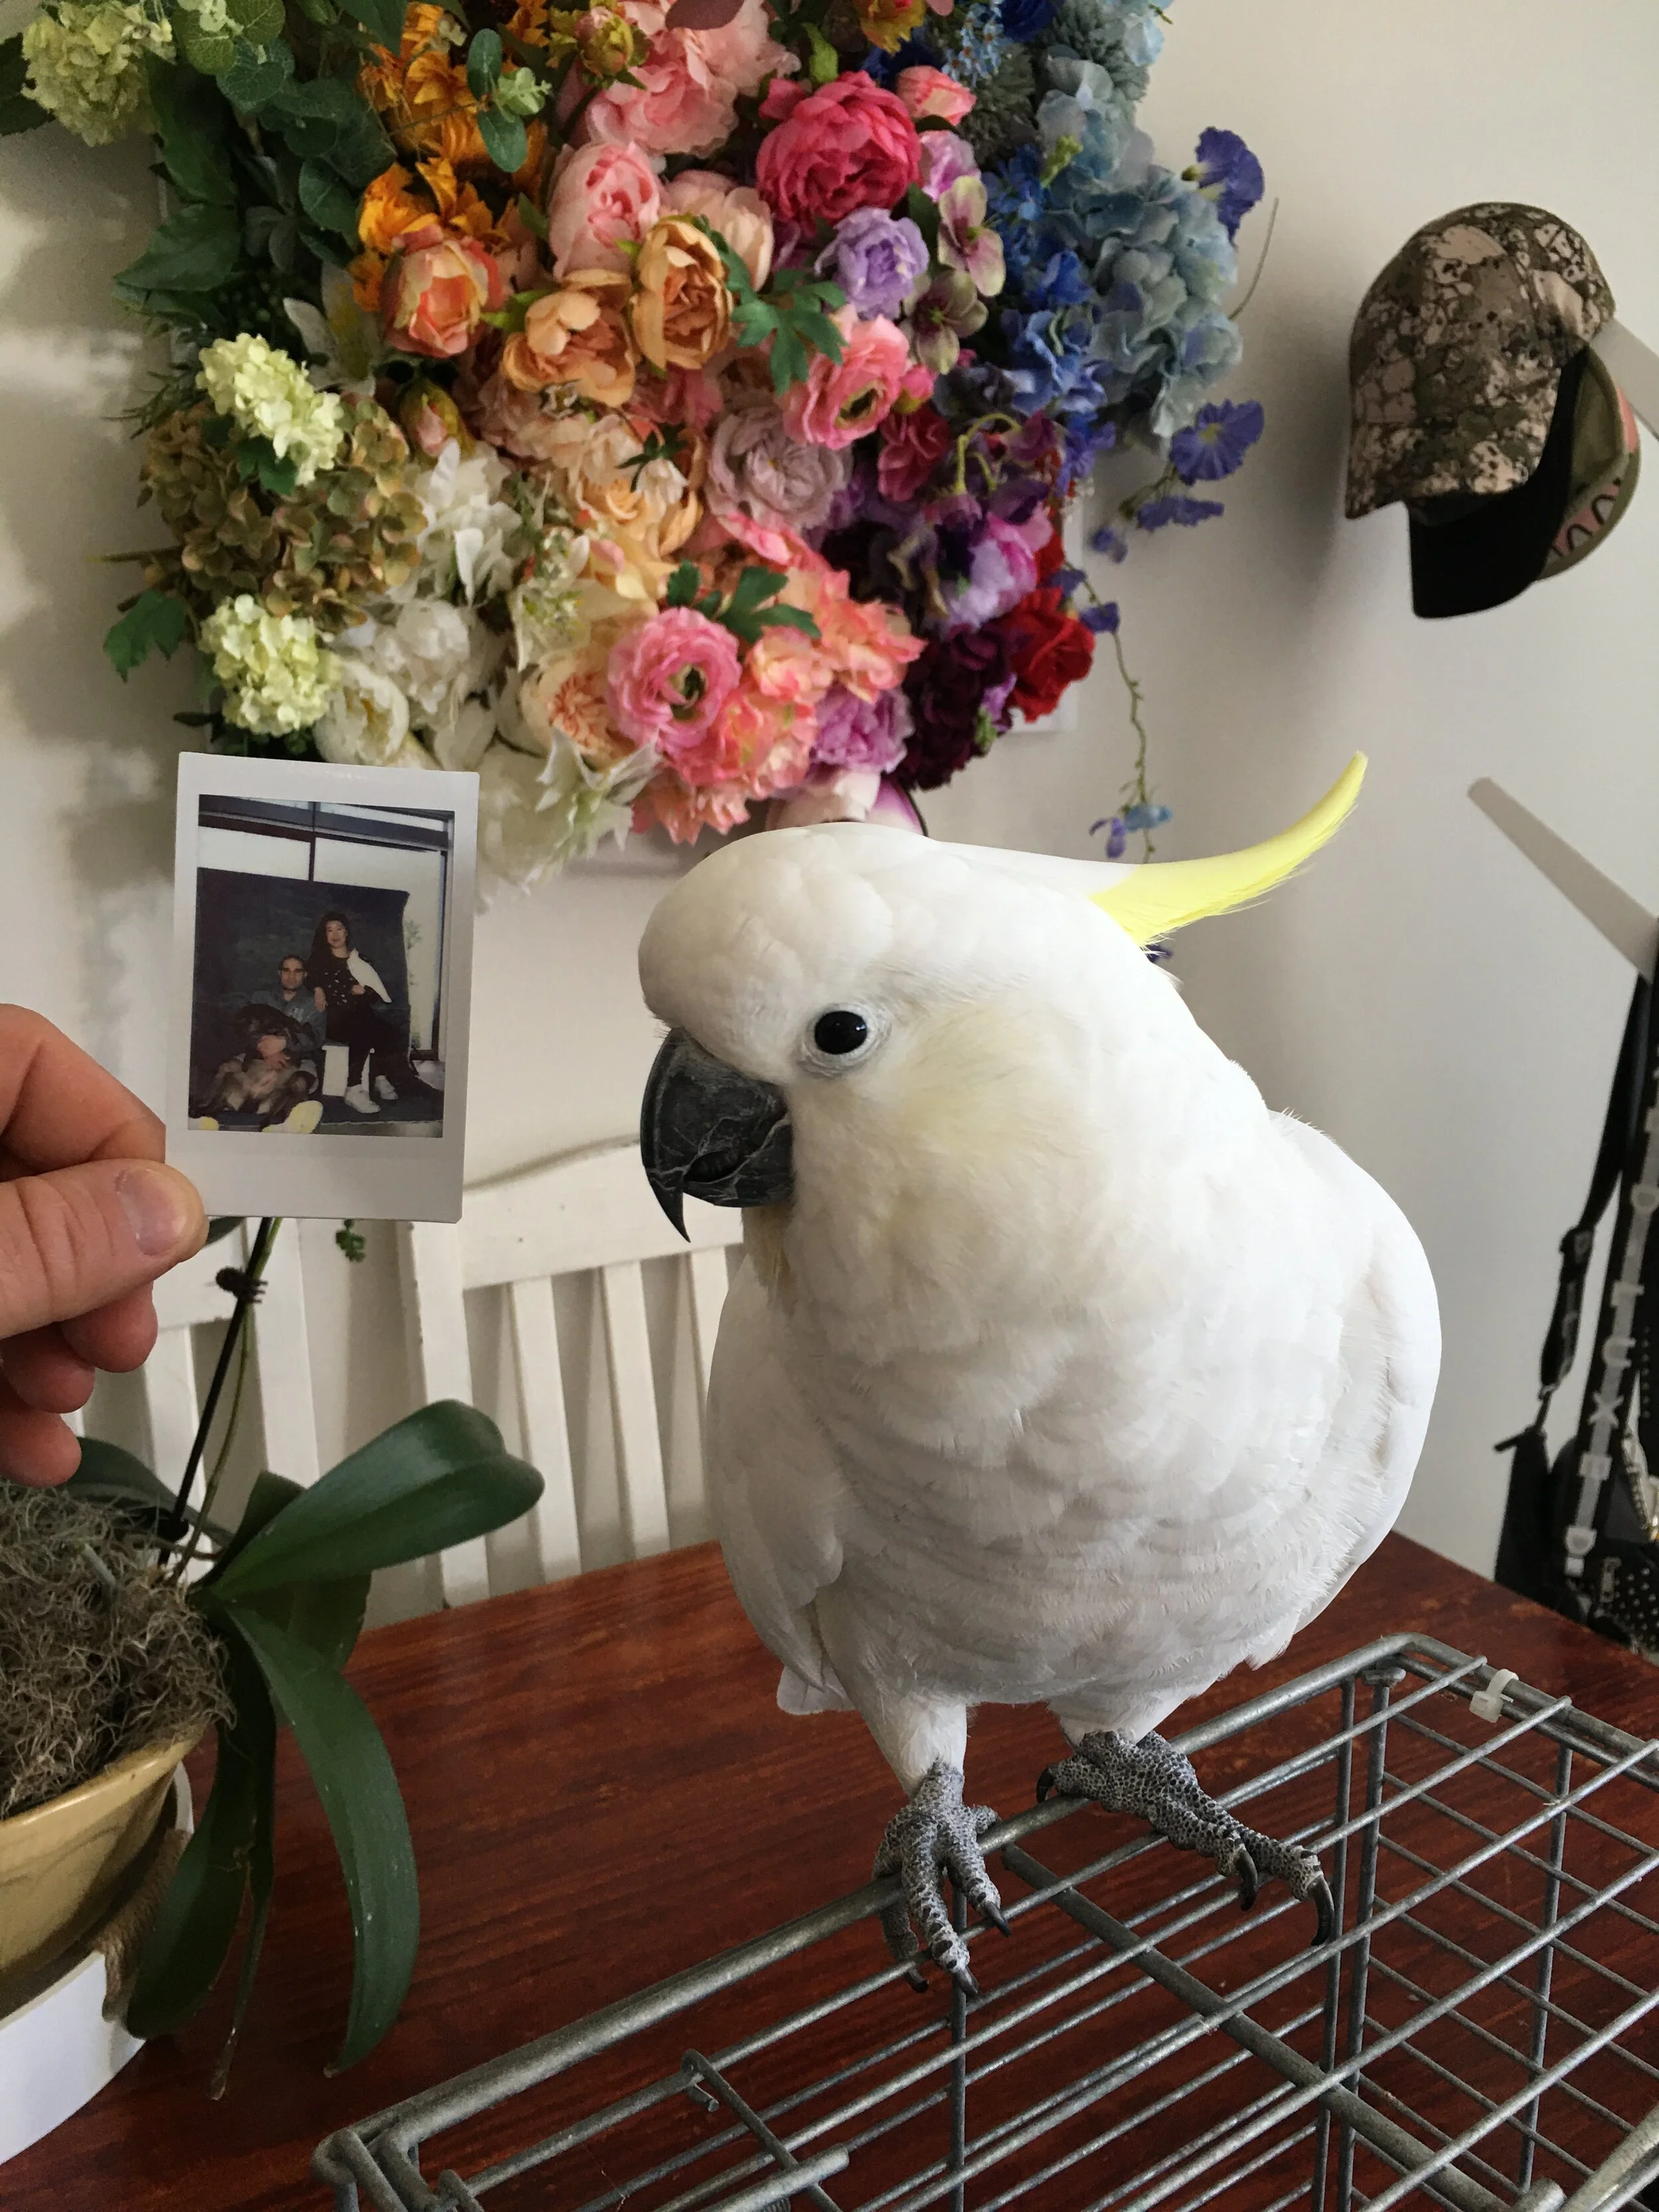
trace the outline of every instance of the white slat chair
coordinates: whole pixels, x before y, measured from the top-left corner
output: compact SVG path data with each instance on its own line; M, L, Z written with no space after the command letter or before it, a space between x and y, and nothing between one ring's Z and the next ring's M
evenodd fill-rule
M158 1340L139 1376L148 1430L149 1462L168 1486L177 1485L198 1423L208 1375L198 1372L193 1329L229 1319L232 1298L214 1279L220 1268L245 1266L255 1225L250 1223L229 1233L159 1280L155 1289ZM284 1378L283 1389L261 1393L263 1431L253 1439L258 1463L307 1487L320 1473L297 1224L285 1222L278 1231L264 1273L265 1289L252 1310L253 1352L261 1375Z
M544 1497L525 1524L441 1555L441 1600L453 1605L483 1596L496 1588L567 1577L583 1567L583 1509L603 1443L614 1466L623 1555L641 1558L671 1547L671 1496L694 1510L702 1504L700 1425L716 1332L727 1285L727 1249L741 1242L741 1214L692 1201L685 1208L689 1247L668 1224L645 1178L635 1140L611 1141L468 1189L459 1224L410 1224L400 1231L412 1374L421 1403L448 1396L476 1403L465 1301L468 1292L500 1291L506 1302L503 1352L524 1454L544 1476ZM562 1371L555 1285L583 1276L590 1308L605 1386L600 1419L586 1425L586 1449L572 1451L573 1409ZM694 1436L684 1452L669 1420L671 1458L666 1467L662 1441L670 1380L653 1358L644 1269L652 1261L674 1262L674 1346L689 1338L696 1397Z

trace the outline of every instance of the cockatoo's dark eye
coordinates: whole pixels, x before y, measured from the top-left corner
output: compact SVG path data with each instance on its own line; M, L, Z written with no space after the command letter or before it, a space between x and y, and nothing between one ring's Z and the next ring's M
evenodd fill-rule
M811 1036L817 1049L826 1055L839 1056L856 1052L866 1041L870 1034L868 1022L862 1014L848 1009L836 1009L823 1013L815 1023Z

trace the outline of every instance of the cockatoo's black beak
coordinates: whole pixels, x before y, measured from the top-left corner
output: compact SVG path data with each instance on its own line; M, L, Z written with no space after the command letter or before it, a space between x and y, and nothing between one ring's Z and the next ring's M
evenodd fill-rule
M665 1038L652 1069L641 1104L641 1150L647 1176L670 1222L684 1236L683 1200L687 1194L718 1206L751 1206L786 1200L793 1194L792 1128L785 1100L775 1086L743 1074L704 1050L683 1030L674 1030Z

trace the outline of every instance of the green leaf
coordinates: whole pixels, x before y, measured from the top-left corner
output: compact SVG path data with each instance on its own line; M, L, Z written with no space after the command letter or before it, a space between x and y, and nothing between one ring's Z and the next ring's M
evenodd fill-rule
M269 1826L276 1719L261 1674L247 1651L228 1638L224 1645L228 1687L237 1711L234 1723L220 1726L218 1759L211 1792L142 1951L125 2020L133 2035L147 2038L176 2030L197 2011L216 1981L234 1935L261 1821Z
M234 1558L282 1511L304 1493L302 1486L270 1471L261 1471L256 1479L235 1530L220 1554L218 1564L222 1568Z
M144 590L105 635L104 651L123 680L155 650L169 658L189 634L189 613L183 604L169 594L153 587Z
M548 240L549 231L546 217L528 195L520 194L517 204L520 217L525 227L532 234L544 242Z
M79 1467L64 1488L69 1494L137 1504L147 1509L157 1507L171 1510L173 1495L146 1464L122 1448L101 1438L82 1438Z
M808 310L792 315L789 326L796 337L824 355L832 362L840 362L845 350L845 342L838 327L827 316Z
M490 158L496 167L509 176L517 173L527 158L528 144L526 126L521 120L495 107L479 109L477 118L480 133Z
M262 52L283 40L284 23L283 0L225 0L229 27L240 42Z
M336 1467L291 1504L213 1581L219 1597L237 1598L293 1583L339 1579L419 1557L485 1533L520 1516L541 1495L541 1478L533 1469L503 1452L499 1432L487 1417L454 1401L443 1401L405 1418Z
M805 349L793 331L781 324L774 340L769 358L775 392L781 397L793 384L805 380L807 374L807 364Z
M801 25L807 40L809 73L813 85L821 86L835 82L841 70L841 58L837 51L814 24L807 21Z
M404 16L404 0L342 0L346 12L364 26L379 45L396 54L400 51Z
M116 277L118 287L137 295L164 289L191 294L215 290L228 280L240 262L241 246L241 229L234 208L205 203L190 203L183 205L159 226L144 253Z
M911 185L906 192L905 212L921 232L931 256L936 256L939 224L938 203L917 185Z
M294 61L289 47L279 40L262 52L245 40L238 41L232 66L220 74L219 82L226 98L240 112L254 116L277 98L295 78Z
M821 634L815 618L805 611L789 605L778 605L760 610L751 618L757 627L786 626L798 629L816 641Z
M43 125L50 118L46 111L30 98L25 89L27 65L23 55L21 33L0 41L0 135L16 135Z
M240 1607L254 1610L337 1669L343 1668L356 1645L365 1616L372 1577L366 1573L356 1577L298 1585L239 1600Z
M675 607L688 606L691 604L700 586L702 574L694 562L686 561L679 563L669 578L665 592L665 605Z
M412 1845L397 1779L386 1746L368 1710L337 1671L306 1645L246 1605L214 1605L250 1647L274 1698L288 1717L327 1817L341 1863L353 1922L355 1949L350 2008L343 2045L329 2071L342 2071L373 2050L393 2024L411 1978L419 1940L419 1896ZM276 1529L292 1518L298 1504L279 1516Z
M226 135L230 118L224 101L210 79L152 56L146 62L146 82L163 169L182 198L234 206L238 197Z
M179 58L191 69L205 76L215 76L229 69L235 60L236 39L228 28L207 33L201 27L198 19L182 7L173 27L174 41Z
M359 95L353 82L343 77L324 76L287 86L266 111L267 119L276 124L290 151L304 161L313 161L332 167L348 184L359 191L392 161L392 149L374 113Z
M733 611L746 614L776 595L787 580L783 574L758 566L748 566L742 570L732 594L731 606Z
M477 100L485 100L500 77L503 62L502 40L495 30L487 28L478 32L473 38L468 53L466 70L469 88Z
M307 161L301 165L298 183L299 200L307 215L323 229L339 234L355 249L359 242L358 228L359 198L333 172L317 162Z
M313 21L324 26L332 25L339 20L339 11L331 0L296 0L302 13Z
M250 437L241 444L237 453L237 469L243 480L253 476L266 492L277 498L286 498L297 488L298 462L293 457L278 456L268 440Z

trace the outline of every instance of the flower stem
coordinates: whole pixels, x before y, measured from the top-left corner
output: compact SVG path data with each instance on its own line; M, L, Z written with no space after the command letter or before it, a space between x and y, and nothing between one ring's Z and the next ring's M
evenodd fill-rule
M1148 778L1148 733L1140 715L1144 698L1141 687L1127 668L1120 630L1112 634L1118 671L1128 696L1129 720L1137 737L1137 750L1133 771L1119 793L1121 800L1128 805L1149 805L1151 796ZM1151 830L1143 832L1143 860L1152 859L1154 849Z
M260 1221L246 1269L241 1272L228 1326L211 1379L171 1516L171 1540L177 1543L186 1529L185 1509L195 1478L203 1459L210 1430L251 1309L257 1297L280 1219L267 1217ZM240 1386L233 1407L232 1428L240 1397ZM182 1562L175 1562L174 1577L182 1571ZM228 1450L229 1431L224 1443Z

